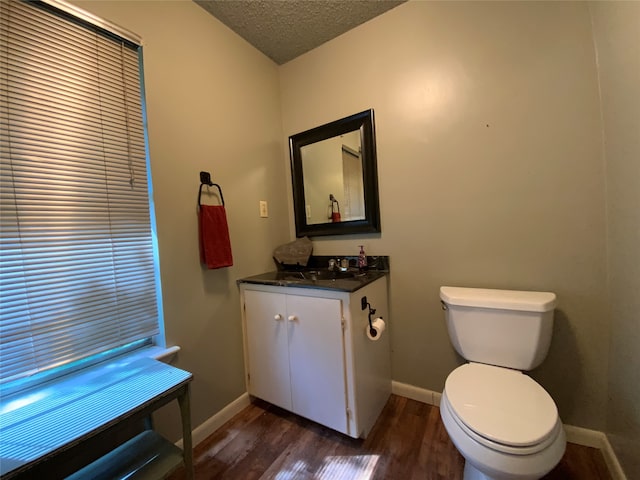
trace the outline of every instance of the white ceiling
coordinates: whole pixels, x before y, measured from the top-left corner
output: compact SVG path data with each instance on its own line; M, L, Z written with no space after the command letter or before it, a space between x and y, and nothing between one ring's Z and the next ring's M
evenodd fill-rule
M407 0L193 0L199 5L250 43L278 64L282 64L401 4Z

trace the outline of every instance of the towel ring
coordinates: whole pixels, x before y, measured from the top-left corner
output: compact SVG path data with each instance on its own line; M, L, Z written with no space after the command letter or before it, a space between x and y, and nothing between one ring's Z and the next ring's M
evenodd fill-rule
M224 200L221 187L217 184L211 181L211 177L209 172L204 172L200 172L200 184L198 196L198 207L201 207L201 200L202 188L204 185L217 187L222 205L222 206L226 206Z

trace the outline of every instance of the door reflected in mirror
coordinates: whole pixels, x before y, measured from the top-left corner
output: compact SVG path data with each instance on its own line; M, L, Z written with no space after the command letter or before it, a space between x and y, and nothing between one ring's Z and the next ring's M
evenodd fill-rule
M373 232L380 232L374 126L372 109L292 136L290 140L295 219L297 236L331 235Z
M357 130L301 147L302 166L304 177L305 207L307 224L313 225L331 222L361 220L365 219L363 175L360 131Z

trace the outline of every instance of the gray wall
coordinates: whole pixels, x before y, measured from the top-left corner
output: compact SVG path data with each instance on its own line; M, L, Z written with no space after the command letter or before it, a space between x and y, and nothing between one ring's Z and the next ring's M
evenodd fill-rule
M448 373L462 362L450 346L437 293L441 285L469 286L554 291L559 301L552 347L545 363L532 373L557 401L563 422L603 431L605 424L609 324L606 305L605 188L597 75L589 11L585 3L553 2L409 2L280 67L284 136L369 108L375 109L382 227L382 235L365 238L315 238L314 247L319 254L357 253L357 244L364 243L369 254L385 254L391 257L391 316L392 364L394 380L441 392ZM349 83L342 72L353 72Z
M603 116L607 190L608 270L611 325L611 343L609 359L609 392L606 429L610 440L629 479L640 478L640 384L639 379L640 366L640 2L595 2L589 4L593 20L595 42L598 60Z

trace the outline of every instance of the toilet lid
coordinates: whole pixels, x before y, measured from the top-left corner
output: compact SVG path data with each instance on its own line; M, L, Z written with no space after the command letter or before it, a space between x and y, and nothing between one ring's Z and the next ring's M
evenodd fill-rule
M558 413L554 402L547 392L531 378L518 371L500 367L474 363L469 363L457 368L448 376L445 386L446 395L455 414L467 427L484 437L501 444L519 447L531 446L540 443L551 435L558 419Z

